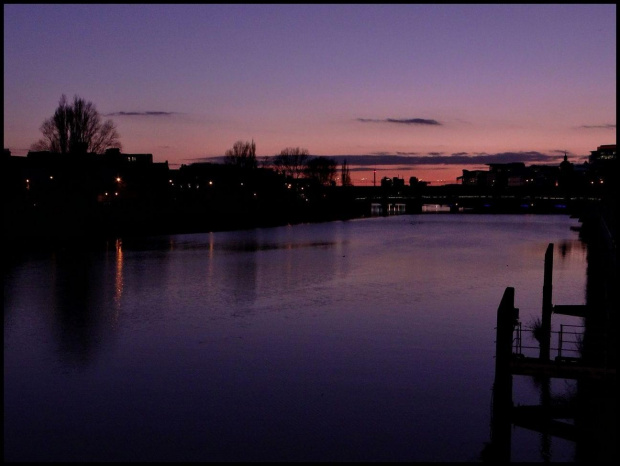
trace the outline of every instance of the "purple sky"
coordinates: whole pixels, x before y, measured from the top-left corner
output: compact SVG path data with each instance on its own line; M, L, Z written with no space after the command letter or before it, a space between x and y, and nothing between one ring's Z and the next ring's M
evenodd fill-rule
M616 4L439 5L31 5L4 5L4 147L21 156L40 136L39 125L54 112L61 95L79 96L94 103L100 113L115 120L125 153L152 153L155 161L168 160L172 168L208 157L220 156L238 140L255 140L259 158L276 154L286 147L304 147L313 155L410 155L400 164L382 165L379 157L368 158L383 176L414 176L432 183L454 182L464 168L483 168L481 155L512 161L523 152L525 163L556 163L565 150L576 163L600 145L616 143ZM352 172L355 185L368 184L368 173Z

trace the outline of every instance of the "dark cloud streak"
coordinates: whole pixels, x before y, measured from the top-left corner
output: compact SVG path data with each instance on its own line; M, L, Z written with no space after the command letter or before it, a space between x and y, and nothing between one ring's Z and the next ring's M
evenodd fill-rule
M605 124L603 125L584 125L580 126L580 128L587 129L616 129L616 124Z
M157 117L164 116L169 116L179 114L176 112L154 111L146 111L142 112L132 111L128 112L122 111L118 111L120 112L115 112L104 115L107 116L153 116Z
M494 163L510 163L521 162L526 164L547 163L559 163L563 157L558 155L550 155L535 151L527 152L508 152L492 154L484 154L468 155L462 152L450 155L442 155L438 154L422 156L382 155L357 155L343 156L345 155L332 156L339 164L346 159L349 166L376 166L380 165L403 166L434 165L482 165Z
M535 151L528 152L507 152L491 154L484 153L469 155L465 152L461 152L450 155L443 155L437 153L426 155L415 155L411 156L403 155L375 154L363 155L329 155L317 156L311 155L311 157L324 157L333 159L340 165L346 160L352 171L354 167L359 170L363 167L392 166L402 168L416 166L441 165L447 166L458 165L481 166L479 165L521 162L527 164L558 164L563 158L564 151L557 155L550 155ZM224 156L214 156L187 160L193 162L224 163Z
M405 119L390 118L382 119L357 118L356 120L360 122L367 123L390 123L410 125L441 125L441 123L436 120L432 119L415 118Z

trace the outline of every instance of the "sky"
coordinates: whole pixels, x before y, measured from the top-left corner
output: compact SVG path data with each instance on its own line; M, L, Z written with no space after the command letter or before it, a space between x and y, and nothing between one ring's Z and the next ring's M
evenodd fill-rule
M78 96L92 102L104 119L114 120L125 153L152 153L155 162L168 161L170 167L218 159L239 140L255 142L259 160L293 146L307 149L311 155L347 159L354 185L370 185L383 176L414 177L435 185L454 183L464 169L487 169L486 163L522 161L527 164L558 164L566 153L571 162L580 163L601 144L616 144L616 4L288 4L206 4L165 5L161 4L4 4L4 145L14 155L26 155L31 145L41 137L40 124L54 113L61 95Z

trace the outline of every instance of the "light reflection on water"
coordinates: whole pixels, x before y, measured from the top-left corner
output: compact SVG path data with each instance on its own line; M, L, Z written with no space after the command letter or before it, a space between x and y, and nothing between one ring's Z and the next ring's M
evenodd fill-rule
M505 287L514 285L522 322L539 315L542 298L543 258L548 243L555 243L554 302L564 304L584 304L585 250L570 227L577 221L561 216L424 215L391 217L244 231L167 236L141 241L119 241L104 251L64 251L15 264L5 272L5 385L5 459L42 460L176 460L475 461L488 440L496 310ZM516 435L513 460L541 461L537 445ZM573 446L555 442L555 460L571 459ZM537 399L528 382L518 382L525 387L514 396Z

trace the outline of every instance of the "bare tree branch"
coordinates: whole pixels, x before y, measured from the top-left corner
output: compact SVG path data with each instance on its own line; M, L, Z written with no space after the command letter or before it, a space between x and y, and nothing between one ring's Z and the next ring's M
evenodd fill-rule
M333 185L336 173L337 163L335 159L328 157L315 157L308 161L305 173L307 177L325 186Z
M300 178L304 173L309 156L308 150L300 147L293 148L291 147L287 147L280 152L280 154L275 157L273 163L276 171L286 176L296 179Z
M111 119L102 124L100 116L92 102L87 102L75 95L72 105L68 103L65 95L63 94L53 116L43 122L40 128L43 137L31 146L32 150L40 151L44 150L64 154L102 153L109 148L121 148L120 137Z
M258 167L256 156L256 146L253 140L250 142L244 142L240 140L234 144L232 149L226 151L225 156L225 163L227 164L236 166L240 168L254 169Z

